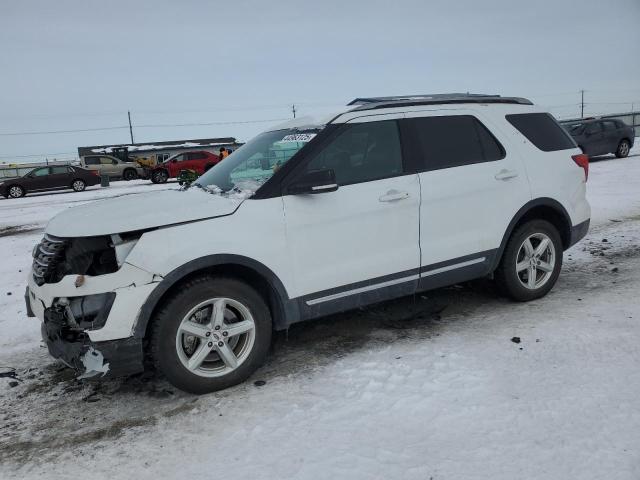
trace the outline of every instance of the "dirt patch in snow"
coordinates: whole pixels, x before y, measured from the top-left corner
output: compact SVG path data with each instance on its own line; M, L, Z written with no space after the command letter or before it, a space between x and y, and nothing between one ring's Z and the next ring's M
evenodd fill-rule
M0 237L5 237L19 235L43 230L44 229L35 225L22 225L20 226L6 226L0 227Z

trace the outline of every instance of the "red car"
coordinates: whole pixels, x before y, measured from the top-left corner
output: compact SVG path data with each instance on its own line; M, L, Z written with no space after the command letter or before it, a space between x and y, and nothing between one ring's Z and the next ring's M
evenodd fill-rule
M152 169L149 175L153 183L164 183L170 178L176 178L181 170L193 170L200 175L219 162L220 158L216 155L207 151L191 151L174 155Z

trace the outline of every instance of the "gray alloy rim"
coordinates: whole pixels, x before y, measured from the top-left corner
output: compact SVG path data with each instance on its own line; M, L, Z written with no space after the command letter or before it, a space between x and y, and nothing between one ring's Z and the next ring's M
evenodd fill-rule
M550 238L544 233L534 233L526 238L519 248L515 267L517 276L522 285L526 288L532 290L538 289L545 285L551 277L555 268L556 254L554 245Z
M159 172L157 172L156 177L159 182L165 182L168 177L168 176L165 172L161 171Z
M17 186L14 186L9 189L9 195L13 198L18 198L22 196L22 190L21 188Z
M623 141L620 146L620 155L625 156L628 154L629 150L629 144L625 141Z
M176 336L176 350L182 365L192 373L202 377L221 377L234 371L248 358L255 342L255 322L248 308L234 299L220 297L207 300L196 305L185 315L180 324Z
M77 180L75 181L74 181L72 186L75 191L82 191L84 188L84 182L80 181L81 180Z

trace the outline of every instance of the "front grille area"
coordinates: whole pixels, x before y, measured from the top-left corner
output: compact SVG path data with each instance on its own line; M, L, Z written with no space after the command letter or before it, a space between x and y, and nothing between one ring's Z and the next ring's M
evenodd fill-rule
M114 247L109 236L70 238L59 238L45 233L44 239L33 249L33 259L32 274L37 285L59 282L66 275L75 274L96 276L114 272L118 270L117 260Z
M69 243L67 239L59 238L46 234L41 242L34 248L33 255L33 262L32 269L34 280L37 285L41 285L52 282L59 263L64 260L65 255L65 251Z

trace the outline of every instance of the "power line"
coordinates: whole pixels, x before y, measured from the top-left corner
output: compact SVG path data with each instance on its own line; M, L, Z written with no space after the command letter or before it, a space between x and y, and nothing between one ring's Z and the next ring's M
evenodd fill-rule
M203 122L176 124L151 124L135 125L136 128L151 128L174 127L208 126L219 125L230 125L249 124L268 123L288 120L288 118L277 118L275 119L254 120L244 121ZM0 133L1 136L43 135L52 134L74 133L98 131L104 131L129 129L129 125L123 125L125 126L102 127L96 128L47 131L13 132L6 132Z

